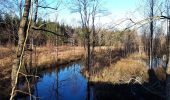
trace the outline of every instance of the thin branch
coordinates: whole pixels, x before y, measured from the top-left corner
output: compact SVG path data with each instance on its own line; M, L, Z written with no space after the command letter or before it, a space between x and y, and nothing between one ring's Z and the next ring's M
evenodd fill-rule
M65 35L61 35L55 32L49 30L43 29L36 27L32 27L32 29L37 30L48 32L58 36L65 37Z
M42 6L37 6L44 9L47 9L58 10L58 7L54 8L54 7Z
M18 73L20 74L27 77L34 77L41 78L39 76L33 75L28 75L21 72Z
M137 22L132 21L132 19L128 19L133 23L134 23L134 24L124 29L125 32L127 30L134 26L141 24L141 26L145 24L149 23L154 20L158 20L161 19L161 16L155 16L151 18L152 17L150 17ZM153 20L150 20L151 19Z
M161 17L161 19L169 19L170 21L170 17L164 16L163 15L159 17Z

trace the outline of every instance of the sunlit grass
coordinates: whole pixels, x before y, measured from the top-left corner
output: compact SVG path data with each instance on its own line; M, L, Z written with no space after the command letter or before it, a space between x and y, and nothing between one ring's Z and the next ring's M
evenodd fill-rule
M135 54L137 53L133 54L127 57L128 58L123 58L120 60L115 64L113 64L105 68L98 73L94 75L92 75L91 80L92 81L99 82L103 82L120 83L126 83L132 78L140 78L140 81L143 82L148 80L148 69L145 63L146 62L141 61L141 55L144 59L144 56L143 55Z
M15 49L17 48L13 47L10 48L6 47L0 47L0 68L3 68L7 66L8 65L9 67L12 63L11 62L13 61L15 54Z
M53 52L49 51L49 52L47 51L46 53L42 53L38 54L38 57L37 62L39 66L43 64L48 64L56 62L59 64L60 64L73 61L74 60L83 58L85 52L83 48L81 47L71 47L73 48L69 48L67 51L66 48L62 48L64 49L62 51L60 47L60 51L58 53L56 49L53 50Z

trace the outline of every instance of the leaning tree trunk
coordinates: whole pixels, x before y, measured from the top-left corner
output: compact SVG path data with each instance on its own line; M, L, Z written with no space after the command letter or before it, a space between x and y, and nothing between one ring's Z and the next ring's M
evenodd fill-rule
M11 81L12 88L13 87L17 86L16 85L16 73L18 69L20 61L22 61L23 55L21 55L22 53L24 43L25 39L25 36L27 28L29 13L31 4L31 0L25 0L25 4L23 16L21 19L20 24L18 31L18 47L17 56L14 60L12 68ZM12 93L11 95L13 95Z

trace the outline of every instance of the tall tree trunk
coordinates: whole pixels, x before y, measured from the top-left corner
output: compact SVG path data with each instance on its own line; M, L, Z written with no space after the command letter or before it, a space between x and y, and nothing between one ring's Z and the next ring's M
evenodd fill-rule
M167 47L167 51L166 54L167 52L166 56L167 54L166 68L167 72L166 77L166 100L170 100L170 76L169 69L170 71L169 64L169 59L170 61L169 56L169 51L170 47L169 49L170 35L170 20L168 20L167 23L167 41L166 39L167 43L166 41L167 45L166 43Z
M27 28L29 13L31 4L31 0L25 0L25 6L23 16L20 22L20 25L18 31L18 38L19 36L18 43L18 47L17 56L14 60L14 62L12 68L12 72L11 76L12 74L11 79L12 77L11 81L12 79L11 83L12 87L16 86L15 80L16 78L16 73L18 69L19 65L19 63L23 57L21 57L23 47L25 38L25 36ZM12 93L11 95L13 95ZM12 97L11 99L13 99Z
M151 5L150 18L150 22L151 20L150 25L150 48L149 53L150 53L149 57L150 61L150 70L152 67L152 62L153 56L152 58L153 46L153 15L154 17L153 10L154 4L154 0L151 0Z
M33 36L34 32L32 30L30 34L29 32L30 38L29 37L30 46L29 44L30 49L30 53L29 66L29 73L31 73L32 63L33 58L32 60L33 57L33 50L35 50L34 47L34 41ZM37 19L38 15L38 0L35 0L36 7L35 10L34 18L33 23L32 25L35 26L36 24Z
M18 43L18 47L17 58L20 58L22 52L22 48L25 38L25 36L27 28L28 21L29 13L31 2L31 0L25 0L25 6L23 16L20 22L20 24L18 32L18 38L19 36Z
M95 37L96 37L95 28L94 21L95 23L95 12L92 17L92 33L93 37L92 38L93 41L92 50L93 53L95 45L96 44Z
M90 100L90 83L89 85L90 77L90 70L91 60L91 56L90 43L90 33L88 29L87 27L85 31L86 31L86 42L87 40L86 45L87 45L86 54L86 60L87 64L86 62L87 66L88 74L87 80L88 78L87 91L88 91L87 94L87 100Z
M91 57L91 66L94 66L94 54L96 42L96 38L95 27L95 23L94 25L95 19L95 12L93 12L92 19L92 44Z

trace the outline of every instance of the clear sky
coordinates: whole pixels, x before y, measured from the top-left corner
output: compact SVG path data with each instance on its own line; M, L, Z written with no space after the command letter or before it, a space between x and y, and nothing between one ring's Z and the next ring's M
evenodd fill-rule
M140 9L139 9L141 5L140 6L141 1L145 1L143 0L103 0L102 3L102 8L107 9L110 14L107 16L103 16L99 18L99 17L97 18L96 23L99 23L103 25L114 24L121 22L123 20L128 17L129 18L134 18L132 19L137 20L141 19L142 14L141 16L140 12L141 13ZM68 4L63 4L65 5L61 7L62 10L58 11L60 12L50 14L48 17L50 19L54 19L56 15L58 16L57 20L62 23L66 23L67 24L76 26L75 25L76 22L77 24L80 19L80 17L79 15L74 13L70 13L70 10L65 6ZM63 7L66 9L62 9Z

